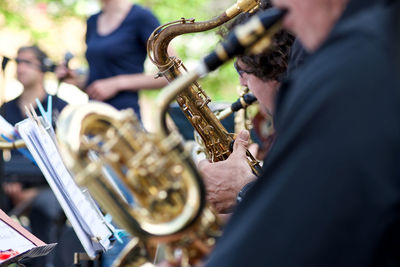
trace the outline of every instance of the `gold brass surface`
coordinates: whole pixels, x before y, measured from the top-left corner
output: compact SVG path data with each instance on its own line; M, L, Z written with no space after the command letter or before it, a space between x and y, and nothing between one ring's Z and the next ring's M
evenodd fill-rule
M25 142L22 140L18 140L14 142L0 141L0 149L3 150L10 149L14 149L26 147Z
M112 215L115 222L139 239L131 240L137 244L131 244L132 253L128 252L119 260L124 263L116 266L141 266L142 262L150 263L153 256L151 252L158 243L165 243L170 254L174 255L177 250L182 250L190 265L195 263L211 250L216 237L220 235L220 223L217 217L205 203L205 190L202 181L187 152L182 149L180 135L173 132L166 135L159 128L156 134L150 134L144 130L132 110L119 111L104 103L90 102L89 104L78 106L67 106L62 112L58 120L57 136L60 147L60 151L67 166L74 175L76 181L80 186L87 187L90 193L103 209ZM124 196L117 189L110 178L110 174L125 185L133 199L133 203L128 202ZM128 260L132 265L126 265Z

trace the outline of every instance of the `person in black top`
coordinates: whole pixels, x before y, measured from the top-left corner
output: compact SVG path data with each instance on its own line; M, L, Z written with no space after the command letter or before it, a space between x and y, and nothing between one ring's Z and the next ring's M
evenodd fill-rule
M132 108L140 119L139 97L138 92L141 90L162 88L168 81L164 78L155 79L153 75L144 74L144 64L147 54L147 41L151 34L159 25L159 21L150 10L138 4L133 4L128 0L100 0L102 7L101 11L88 18L85 41L87 46L86 57L89 68L88 76L81 79L73 70L69 70L61 65L56 70L57 76L65 82L72 84L85 91L91 100L103 101L120 110L123 109Z
M275 0L275 5L290 10L283 25L294 32L309 53L305 62L283 84L279 93L275 116L275 124L278 135L264 164L264 174L250 190L236 209L215 249L207 261L206 267L240 266L400 266L400 170L399 166L400 152L400 53L399 49L400 23L400 5L399 1L371 0Z
M39 168L17 151L13 150L11 156L11 160L4 163L4 173L6 182L2 186L5 193L9 198L11 203L10 208L23 210L25 206L29 214L31 231L40 239L47 243L51 243L56 242L57 221L62 215L62 211L60 206L54 195L48 186ZM21 121L26 118L25 111L25 106L29 107L31 105L36 108L36 113L40 115L39 109L37 108L35 98L39 99L45 109L47 108L48 95L45 90L44 85L44 79L45 73L48 69L46 64L47 56L38 46L27 46L19 48L16 59L17 67L17 79L23 86L23 91L21 95L15 99L4 104L2 108L3 113L6 120L13 125ZM45 266L53 261L51 255L47 257L40 257L33 260L29 261L28 266ZM53 107L52 114L55 115L65 107L67 103L56 97L52 104Z

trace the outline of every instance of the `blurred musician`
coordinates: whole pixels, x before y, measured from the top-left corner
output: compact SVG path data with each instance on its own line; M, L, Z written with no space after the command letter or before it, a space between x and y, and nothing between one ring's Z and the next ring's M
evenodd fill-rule
M57 221L62 213L61 207L46 182L39 168L26 158L16 151L12 151L11 160L4 163L5 175L7 182L3 184L4 193L11 199L10 208L29 211L30 226L33 233L39 238L47 243L57 242L56 237L56 230ZM36 113L40 114L39 110L36 105L36 97L42 103L43 107L47 108L48 95L45 90L44 85L45 73L49 70L48 59L46 54L37 46L26 46L19 49L15 60L17 64L17 79L23 86L23 90L21 95L15 99L4 104L3 109L6 120L13 125L21 121L26 118L25 106L29 107L31 105L36 109ZM29 266L45 266L45 264L52 264L52 255L44 257L40 257L29 262ZM53 104L53 114L62 110L67 104L59 98Z

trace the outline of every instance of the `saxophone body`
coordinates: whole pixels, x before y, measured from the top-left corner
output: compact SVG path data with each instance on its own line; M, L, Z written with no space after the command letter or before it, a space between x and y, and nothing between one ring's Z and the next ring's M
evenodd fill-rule
M202 181L187 152L182 148L180 135L175 132L165 135L160 131L152 136L144 130L132 110L119 111L104 103L93 102L86 105L66 107L61 114L58 123L57 135L64 161L80 186L86 187L102 208L113 216L113 220L121 227L131 233L134 237L114 266L140 266L152 262L157 244L165 242L166 258L173 258L177 251L182 251L182 266L190 266L209 253L220 233L221 226L217 215L205 204L205 190ZM110 177L116 177L133 196L133 201L129 201L118 189Z
M221 15L211 20L203 22L196 22L192 19L183 19L161 26L153 32L148 41L148 54L153 63L159 68L159 76L164 76L170 83L185 72L186 74L186 69L182 62L179 58L169 56L167 49L169 44L173 38L182 34L198 32L209 30L221 25L243 12L250 12L258 7L258 1L254 0L240 0L229 8ZM206 153L207 157L213 162L221 161L227 159L231 152L231 147L234 140L234 135L228 132L217 117L208 106L210 99L198 83L195 81L181 92L175 98L181 109L200 137ZM255 173L259 175L259 169L258 162L249 154L249 163Z

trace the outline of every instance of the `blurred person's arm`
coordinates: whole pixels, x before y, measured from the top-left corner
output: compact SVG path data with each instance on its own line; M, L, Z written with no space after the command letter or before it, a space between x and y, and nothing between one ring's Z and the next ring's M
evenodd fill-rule
M142 73L136 74L130 74L120 75L104 79L97 80L92 83L87 87L86 92L90 98L97 100L102 101L106 100L114 96L119 92L124 91L134 91L154 89L162 88L168 84L167 80L163 77L155 79L153 75L146 74Z
M86 85L87 75L79 73L78 71L69 68L64 65L66 64L61 64L56 67L55 73L58 79L61 81L75 86L81 90L84 90Z
M16 206L24 202L32 200L37 194L39 189L35 188L30 188L24 189L22 183L18 182L5 182L2 186L5 194L10 198L14 206Z
M97 80L90 84L88 86L85 90L89 97L96 100L103 101L111 98L121 91L135 91L157 89L165 87L168 83L167 79L163 77L156 78L152 75L143 73L137 73L135 74L130 74L118 75L113 77L102 79ZM175 56L176 54L170 46L168 49L168 54L171 56ZM81 85L74 80L73 84L80 88Z

